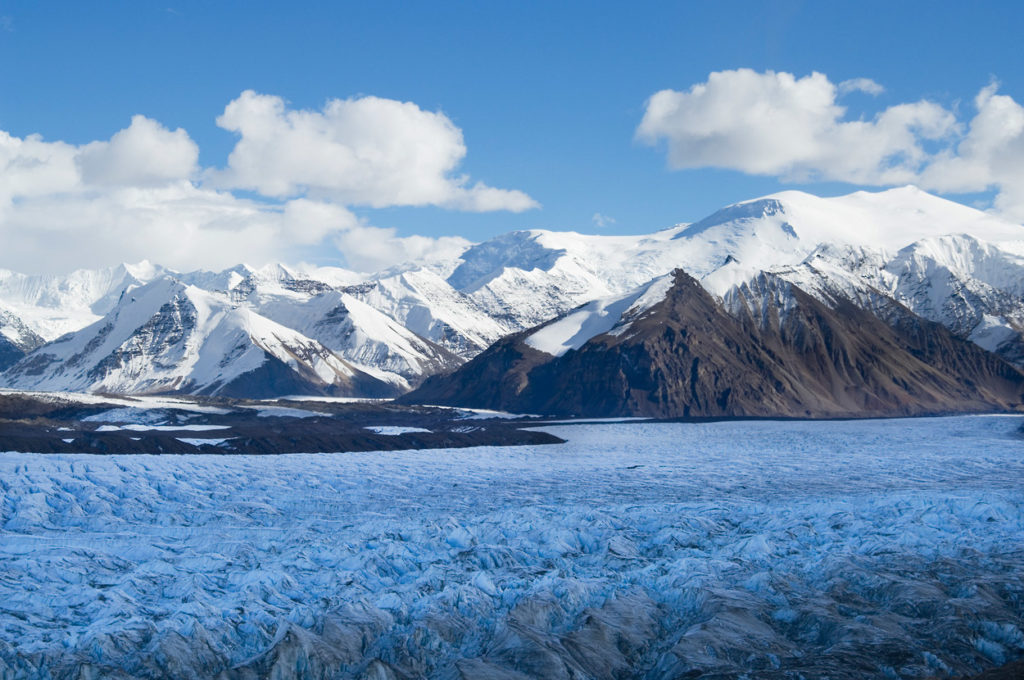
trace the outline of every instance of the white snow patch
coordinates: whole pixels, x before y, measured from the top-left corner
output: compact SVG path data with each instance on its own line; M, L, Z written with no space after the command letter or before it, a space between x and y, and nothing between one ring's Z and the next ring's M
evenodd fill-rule
M432 430L416 427L394 426L368 426L364 428L377 434L395 436L410 433L430 433Z
M312 411L304 409L276 406L242 406L247 409L256 410L258 417L287 417L300 418L321 417L329 415L322 412Z
M168 432L187 431L209 431L231 429L228 425L196 424L168 425L156 425L134 424L130 423L121 425L103 425L95 429L96 432L131 431L137 432L154 431Z
M578 349L596 336L610 332L614 329L621 334L629 324L618 325L622 322L630 320L664 299L673 282L673 277L669 275L658 278L626 295L600 299L589 303L544 326L523 339L527 345L553 356L561 356L568 351Z
M521 414L495 410L458 407L454 409L459 412L458 418L464 420L501 419L512 419L537 418L541 416L530 414ZM451 407L443 407L433 406L433 408L453 408Z
M198 438L184 438L178 437L177 440L190 445L198 447L204 445L208 445L217 446L231 440L233 438L212 438L208 439Z

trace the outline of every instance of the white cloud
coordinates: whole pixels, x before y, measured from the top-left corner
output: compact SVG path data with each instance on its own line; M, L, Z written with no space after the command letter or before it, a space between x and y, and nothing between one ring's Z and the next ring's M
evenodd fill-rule
M461 238L398 237L393 230L368 226L343 206L299 198L277 206L239 198L227 192L202 188L184 180L156 187L118 187L102 192L87 191L51 196L25 198L0 208L0 267L23 271L65 272L84 266L98 266L149 259L179 270L224 268L243 262L259 265L274 261L295 262L309 256L311 247L333 253L340 265L366 272L407 261L451 256L469 245Z
M883 86L871 79L862 77L847 80L840 82L838 86L838 92L840 96L853 92L862 92L876 97L885 91Z
M675 168L719 167L736 169L752 174L777 175L792 179L838 180L859 183L904 183L914 177L926 155L921 141L940 139L955 131L956 118L940 106L924 101L885 109L872 121L843 121L845 109L836 102L838 88L823 74L815 73L799 79L790 73L760 72L744 69L712 73L707 82L695 85L685 92L664 89L651 97L637 132L638 138L651 144L666 143L670 165Z
M80 185L80 177L75 161L77 149L73 146L59 142L53 143L45 142L39 135L32 135L25 138L18 138L0 130L0 206L10 202L15 197L27 197L58 193L74 190Z
M1024 221L1024 108L1010 97L998 94L995 83L981 90L975 101L977 113L970 121L960 121L954 113L936 103L922 100L888 107L869 120L847 120L845 108L836 101L841 94L856 91L878 94L882 86L866 78L845 81L837 87L821 72L798 78L792 74L743 70L710 73L708 80L685 91L663 90L649 98L645 114L637 130L637 139L653 145L664 144L672 169L716 167L798 181L833 180L865 185L917 184L928 190L951 193L997 190L994 208L1006 217Z
M368 224L340 205L300 198L288 202L284 207L282 227L289 240L299 245L316 245L327 237L337 248L345 266L361 272L374 272L400 263L454 258L472 244L462 237L443 237L435 238L416 235L400 238L395 229L376 227Z
M615 219L597 212L596 211L592 217L592 221L595 227L599 229L603 229L616 223Z
M1024 221L1024 108L1009 96L997 94L997 84L991 84L981 90L975 99L976 114L970 122L967 132L955 147L940 151L922 174L920 184L938 191L955 192L984 191L994 187L999 191L994 205L1001 213L1018 221Z
M472 243L461 237L453 236L434 238L417 235L399 237L394 229L361 225L339 232L334 238L334 243L345 256L347 266L357 271L366 272L375 272L401 262L405 262L450 260L460 255Z
M221 186L254 190L268 196L287 197L302 195L325 198L351 205L365 205L373 207L433 205L472 211L510 210L517 212L537 207L537 203L523 192L493 188L479 182L470 185L467 177L452 174L467 153L462 133L443 113L424 111L413 103L372 97L328 101L321 111L290 110L281 98L247 91L226 106L216 123L240 137L228 160L228 167L211 175Z
M254 203L237 199L229 194L200 189L185 180L159 187L116 187L101 191L86 191L23 198L0 209L0 234L4 243L0 258L0 266L17 270L61 272L80 267L88 267L151 259L175 268L225 266L259 256L265 250L280 245L280 217Z
M83 191L109 185L130 186L154 186L189 177L196 171L198 148L183 129L169 131L155 121L142 116L134 116L129 127L118 132L107 141L98 141L79 147L61 142L46 142L38 135L18 138L0 130L0 206L17 198L65 194L69 192Z
M372 226L352 213L348 205L436 205L473 211L523 209L537 205L522 192L497 189L451 174L466 153L461 132L444 114L425 112L412 104L368 97L329 103L322 112L287 111L281 99L248 92L229 104L219 122L242 135L223 172L198 167L199 148L184 129L171 130L141 115L109 138L78 146L31 135L22 139L0 130L0 266L21 271L59 271L149 259L177 269L222 268L242 262L299 261L315 253L316 259L337 258L340 265L368 271L409 261L453 256L469 245L462 237L400 237L395 230ZM232 194L231 188L252 188L271 200L253 200Z
M129 127L118 132L108 141L93 142L81 148L76 156L85 184L108 184L133 186L158 185L170 181L188 178L197 172L199 148L183 129L170 131L155 121L137 114L132 119Z

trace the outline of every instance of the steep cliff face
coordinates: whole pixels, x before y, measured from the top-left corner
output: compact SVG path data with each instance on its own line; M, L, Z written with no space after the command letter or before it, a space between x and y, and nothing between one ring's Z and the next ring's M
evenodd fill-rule
M1024 375L994 355L955 336L939 324L922 319L892 300L887 321L847 299L835 299L830 306L781 278L763 274L766 288L756 305L740 304L730 311L688 275L678 270L661 298L578 345L549 353L530 344L549 324L502 341L452 374L431 378L406 400L558 415L688 417L751 416L826 417L904 415L1020 408L1024 391Z

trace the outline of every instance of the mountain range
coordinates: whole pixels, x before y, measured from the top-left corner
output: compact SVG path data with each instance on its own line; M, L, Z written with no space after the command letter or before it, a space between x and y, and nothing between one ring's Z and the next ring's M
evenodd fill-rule
M456 260L421 263L367 275L338 268L236 267L220 272L178 272L147 263L47 277L0 271L0 386L14 389L197 394L262 397L296 394L400 398L420 402L573 416L855 416L1019 409L1024 390L1024 227L910 187L829 198L789 191L726 207L699 221L640 236L609 236L535 230L513 232L467 248Z

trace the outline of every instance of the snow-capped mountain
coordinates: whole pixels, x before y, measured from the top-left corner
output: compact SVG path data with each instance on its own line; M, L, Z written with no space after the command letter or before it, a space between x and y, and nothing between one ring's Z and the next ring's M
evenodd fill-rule
M386 380L407 389L427 375L457 366L462 360L444 348L421 337L384 313L348 293L353 290L363 290L367 286L352 286L353 282L361 280L358 275L338 269L326 271L323 267L310 274L278 265L256 269L242 265L223 272L191 274L181 277L204 289L222 291L236 304L249 308L270 319L315 339L343 358L369 372L382 371Z
M721 266L726 258L731 257L752 271L799 262L822 244L859 246L891 253L926 238L954 234L968 234L990 242L1022 242L1022 227L1001 220L989 214L929 194L913 187L904 187L881 192L857 192L846 196L822 198L798 191L787 191L727 207L681 231L675 238L689 244L683 267L700 278Z
M821 285L813 296L775 273L763 272L730 292L726 300L716 299L681 269L625 295L592 302L537 328L503 339L453 373L430 378L414 392L401 398L407 402L484 408L564 416L602 417L615 416L695 417L750 416L831 417L904 415L1024 409L1024 374L995 355L912 312L879 292L862 291L869 306L847 296L841 286Z
M525 329L565 312L589 300L623 294L679 267L700 280L730 264L733 285L771 267L798 264L822 245L869 249L888 261L898 251L923 239L964 234L1015 253L1024 253L1024 229L983 212L928 194L911 186L877 193L861 192L833 198L821 198L799 191L788 191L726 207L697 222L642 236L609 236L535 230L509 233L468 249L447 282L479 303L491 316L516 329Z
M448 283L478 303L491 316L510 328L521 330L546 320L593 299L626 292L654 278L669 273L685 255L686 247L672 240L684 227L679 226L644 236L609 236L535 230L510 233L470 248L462 255L460 264L448 278Z
M622 330L658 302L680 268L731 315L786 312L785 286L765 286L765 281L784 281L832 310L849 303L891 323L906 310L1024 368L1024 228L980 211L908 187L825 199L792 190L728 206L697 222L639 236L610 236L536 230L513 232L467 248L457 260L428 267L411 265L368 276L333 267L305 269L275 264L256 269L243 264L221 272L171 272L147 263L94 271L81 270L65 277L32 277L0 272L0 366L16 362L0 383L45 385L50 389L156 389L157 382L175 390L180 383L116 378L89 379L63 365L68 358L42 361L39 357L63 355L59 347L87 346L98 331L113 324L142 284L167 280L192 290L190 300L205 295L222 306L293 332L290 342L312 342L353 369L403 392L428 376L453 369L509 334L561 319L529 334L525 346L556 357L580 349L594 337ZM175 287L162 287L167 298L131 332L139 331L160 307L181 294ZM203 390L215 378L192 376L190 390ZM67 331L78 331L71 339L34 349ZM138 375L163 375L164 368L154 365L137 371ZM156 350L139 355L138 361L163 362Z
M1021 366L1024 298L1021 294L1024 228L909 187L875 194L862 192L829 200L791 191L731 206L675 232L660 254L670 253L681 269L668 285L668 277L585 304L520 335L502 341L452 375L432 379L409 398L415 401L575 415L830 415L1021 407L1024 375L985 352L990 350ZM478 266L455 282L494 293L493 282L518 277L547 285L549 298L532 289L533 298L565 304L565 289L552 282L551 272L579 271L569 248L539 250L544 234L531 234L506 260L499 276L488 279ZM693 359L689 373L680 358Z
M458 366L463 360L444 348L417 335L395 320L345 292L330 290L306 299L284 296L262 299L256 307L267 317L288 327L293 328L314 339L346 359L368 370L384 371L402 377L405 387L419 382L425 376Z
M826 301L838 291L868 308L881 295L899 302L926 319L940 323L958 337L969 340L1024 368L1024 258L1014 253L1015 243L990 244L972 236L960 234L926 238L911 244L890 256L884 250L842 245L821 245L801 263L768 269ZM743 287L753 278L748 270L731 263L701 279L705 288L721 297L729 297L732 291Z
M111 310L124 292L155 279L168 270L145 261L134 265L123 264L116 267L92 270L86 269L77 270L66 275L26 275L0 269L0 302L7 311L17 316L24 325L34 333L48 341L67 333L78 330L96 321Z
M1019 365L1024 366L1024 256L1005 247L967 235L951 235L920 241L900 251L885 267L894 296L920 315L943 324L959 336L965 337Z
M819 288L813 281L827 275L834 285L843 278L847 294L866 286L887 294L924 318L941 323L958 337L969 339L1024 367L1024 323L1024 228L972 209L909 187L877 193L862 192L827 200L792 191L719 211L723 214L746 211L748 215L723 222L713 216L687 229L680 237L698 237L706 240L708 232L718 232L713 240L730 244L729 261L702 276L702 285L719 297L763 271L774 271L811 291ZM783 234L794 238L790 256L786 257ZM762 238L762 245L750 242L750 235ZM700 271L695 264L687 271ZM793 255L805 254L798 262Z
M318 342L262 316L251 309L235 305L226 295L209 292L167 276L126 293L110 313L95 323L36 350L4 373L9 386L19 389L70 390L128 393L180 391L187 393L258 397L291 393L381 396L392 395L406 386L399 380L388 381L386 375L372 375L349 364Z
M45 343L44 339L23 322L20 317L0 304L0 371L19 360L28 352Z
M520 328L518 324L508 325L473 298L457 290L436 272L425 268L421 268L375 278L363 284L344 288L346 292L401 323L412 332L435 343L464 358L474 356L501 337Z

